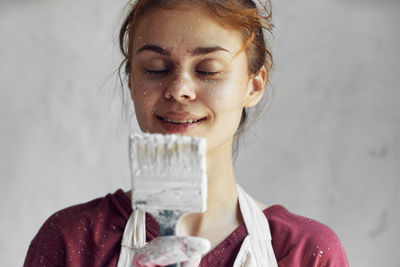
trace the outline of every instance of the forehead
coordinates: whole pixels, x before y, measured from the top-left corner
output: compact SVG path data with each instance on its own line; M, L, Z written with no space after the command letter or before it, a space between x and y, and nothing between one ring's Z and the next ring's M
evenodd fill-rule
M241 33L237 30L226 28L213 18L209 11L204 6L198 5L185 5L172 8L154 8L148 11L140 17L138 22L134 30L133 41L134 51L142 46L148 44L162 46L169 50L178 52L191 51L197 47L218 46L222 47L233 53L240 50L243 44Z

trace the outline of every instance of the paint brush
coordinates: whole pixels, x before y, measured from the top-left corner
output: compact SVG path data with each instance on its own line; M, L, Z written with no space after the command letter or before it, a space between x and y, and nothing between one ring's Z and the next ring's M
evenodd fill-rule
M206 139L186 136L174 135L151 134L132 134L129 139L129 149L132 185L132 209L141 210L149 213L154 216L160 226L160 236L177 235L177 225L180 219L185 215L190 213L203 212L206 210L207 187L206 166Z

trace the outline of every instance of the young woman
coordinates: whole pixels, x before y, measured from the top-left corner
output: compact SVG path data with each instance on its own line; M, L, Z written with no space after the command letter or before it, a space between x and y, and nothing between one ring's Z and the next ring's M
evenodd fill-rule
M168 134L178 134L205 137L207 142L208 209L205 213L188 215L180 222L179 231L184 237L158 237L157 223L151 217L131 211L130 194L121 190L90 202L65 209L51 216L31 243L24 266L154 266L185 262L185 266L319 266L348 266L345 252L335 233L326 226L315 221L291 213L280 205L268 206L254 200L236 184L232 158L233 146L246 126L247 109L261 104L272 63L272 56L264 37L272 28L269 6L258 8L252 0L138 0L133 5L121 28L120 37L121 49L125 58L121 66L125 69L138 123L144 132Z

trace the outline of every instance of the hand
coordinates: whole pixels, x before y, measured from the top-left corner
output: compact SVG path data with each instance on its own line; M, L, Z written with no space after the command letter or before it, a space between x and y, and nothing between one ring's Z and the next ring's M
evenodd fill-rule
M136 251L133 261L133 266L138 267L153 267L157 265L164 266L182 262L182 266L187 267L197 267L201 260L201 255L206 253L210 248L210 242L205 238L190 236L164 236L162 237L158 237L154 239L147 244L143 248Z

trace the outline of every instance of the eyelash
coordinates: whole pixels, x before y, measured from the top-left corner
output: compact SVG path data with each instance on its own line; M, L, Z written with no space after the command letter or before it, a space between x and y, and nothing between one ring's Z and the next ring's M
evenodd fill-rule
M145 70L144 73L146 74L155 75L164 74L168 72L170 70Z
M156 75L165 74L169 72L169 70L144 70L145 74L154 75ZM220 72L216 72L200 71L196 71L198 74L206 76L215 76L219 74L220 74Z
M221 73L219 72L213 72L201 71L197 71L198 74L206 76L215 76Z

